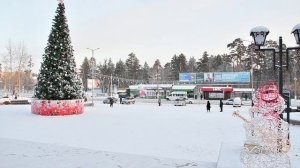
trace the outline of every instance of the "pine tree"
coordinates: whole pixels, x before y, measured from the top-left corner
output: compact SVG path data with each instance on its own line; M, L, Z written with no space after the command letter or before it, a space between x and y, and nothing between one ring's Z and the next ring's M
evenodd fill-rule
M153 71L154 69L156 74L159 70L160 69L162 68L161 64L159 59L156 59L152 67Z
M87 57L86 56L81 66L80 73L81 78L82 80L83 86L85 91L87 91L87 81L90 69L89 59L88 61Z
M180 74L179 67L179 60L177 55L175 54L172 58L171 60L170 67L171 72L172 76L172 80L178 80L179 78L179 72Z
M109 75L113 74L114 76L115 74L114 75L115 67L114 63L113 63L111 58L109 58L108 62L107 66L108 64L108 71Z
M233 41L233 42L228 44L227 47L227 48L231 50L230 51L231 57L233 58L232 62L233 60L236 64L236 65L240 70L244 68L242 67L241 66L242 60L244 59L246 51L246 47L243 43L243 40L239 38L238 38Z
M127 58L125 65L126 64L127 69L128 67L128 78L133 79L137 79L138 77L138 71L140 70L140 66L139 61L135 54L134 53L130 53L128 56L128 60Z
M199 59L199 62L197 62L197 70L200 72L209 72L209 60L208 53L205 51L202 56L203 57Z
M163 71L162 80L166 81L170 81L175 80L175 76L172 75L171 63L169 62L167 62L164 66Z
M196 59L194 57L190 57L188 62L187 65L187 72L196 72L197 64L196 63Z
M147 62L145 62L143 67L142 70L142 80L146 81L145 82L145 83L149 83L150 74L149 76L149 74L150 68Z
M78 76L76 72L76 66L73 54L73 48L71 45L71 41L67 21L65 14L65 8L64 4L61 0L57 8L56 13L48 40L47 46L44 53L40 71L37 80L38 80L35 91L35 97L39 99L54 100L63 100L82 99L82 85Z
M126 73L126 66L124 62L120 59L116 64L115 73L114 71L115 76L118 76L124 78Z
M178 64L179 68L179 73L186 72L187 68L187 63L185 55L181 53L178 57L178 62L179 66Z
M108 64L108 60L106 59L105 58L103 64L101 64L101 69L100 70L102 75L105 75L110 76L111 75Z
M217 72L220 71L218 72L222 71L222 67L223 61L221 56L219 55L212 57L212 69L210 69L214 72Z

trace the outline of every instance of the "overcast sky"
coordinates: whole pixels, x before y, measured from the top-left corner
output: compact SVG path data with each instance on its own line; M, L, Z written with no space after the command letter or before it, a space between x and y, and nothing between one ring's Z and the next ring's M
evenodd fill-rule
M193 56L198 60L206 50L209 54L221 54L228 53L227 44L238 38L252 40L249 34L250 29L256 26L267 26L270 31L269 39L278 41L279 36L283 36L283 42L289 46L296 46L294 38L290 33L293 27L300 22L300 0L176 0L65 0L66 12L77 66L81 65L84 57L91 57L91 51L85 48L101 48L94 53L98 64L106 58L112 58L114 63L120 59L124 61L128 58L129 53L134 52L140 60L142 66L146 60L151 67L156 59L160 59L163 65L170 60L174 54L184 53L187 57ZM9 40L15 43L24 42L35 61L34 71L38 72L49 35L58 1L54 0L0 0L1 4L0 27L0 54L5 54L7 44Z

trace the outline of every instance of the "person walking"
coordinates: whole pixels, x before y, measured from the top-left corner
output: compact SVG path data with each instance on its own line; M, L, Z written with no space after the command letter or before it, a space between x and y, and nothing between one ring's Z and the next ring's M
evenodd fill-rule
M120 97L120 104L122 104L122 97Z
M220 105L219 103L220 108L220 112L223 112L223 103L221 99L220 101Z
M114 107L113 106L114 101L113 98L110 98L110 107Z
M161 98L159 96L158 101L158 105L161 106Z
M210 112L211 106L210 102L208 100L207 102L207 106L206 104L207 112Z

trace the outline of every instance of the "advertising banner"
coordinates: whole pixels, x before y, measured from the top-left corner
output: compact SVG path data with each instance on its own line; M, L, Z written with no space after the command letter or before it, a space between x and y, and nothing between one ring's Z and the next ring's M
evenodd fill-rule
M225 82L223 83L228 82L250 82L250 72L215 72L214 75L214 82Z
M214 82L214 73L210 72L206 73L204 73L204 82L206 82L210 83Z
M204 81L204 73L202 72L198 72L200 73L196 73L196 82L199 83L203 83Z
M250 72L207 72L200 72L196 73L179 73L179 80L180 82L184 82L208 83L241 83L250 82Z
M196 82L196 73L179 73L179 81L182 82Z
M87 85L88 89L90 89L95 88L93 89L98 88L100 88L100 80L96 79L88 79L87 83L88 81L88 87Z

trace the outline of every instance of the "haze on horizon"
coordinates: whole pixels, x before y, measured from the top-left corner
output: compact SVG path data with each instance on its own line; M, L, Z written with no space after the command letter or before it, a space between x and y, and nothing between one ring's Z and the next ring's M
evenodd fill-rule
M98 64L106 58L111 58L115 64L119 59L126 60L132 51L140 60L142 66L146 60L151 67L155 60L159 59L163 65L171 60L173 55L183 53L188 58L193 56L198 60L206 50L209 54L224 54L230 51L225 47L236 38L241 38L248 41L252 40L249 34L250 29L256 26L267 26L270 31L268 38L277 41L279 36L283 36L283 42L289 46L297 46L291 32L292 28L300 22L299 8L300 0L289 0L285 1L275 0L254 1L240 0L137 0L113 0L109 1L97 0L82 1L78 0L65 0L66 11L76 63L79 68L85 56L91 58L91 51L86 48L101 48L94 53ZM37 73L39 69L50 32L58 1L54 0L41 1L37 0L30 0L24 1L20 0L8 1L0 0L2 8L0 18L1 23L0 32L0 55L6 54L6 47L10 39L14 43L24 42L34 61L33 71Z

